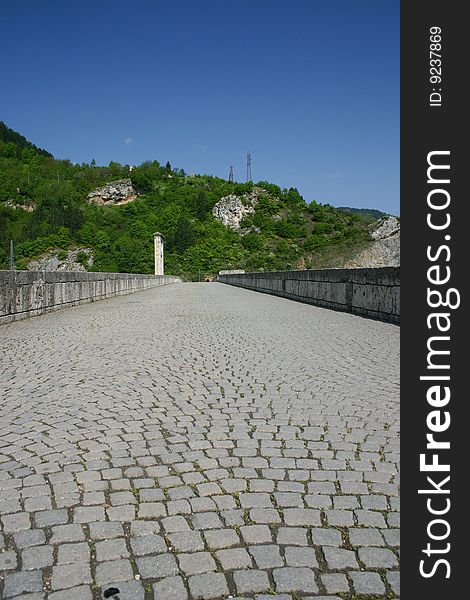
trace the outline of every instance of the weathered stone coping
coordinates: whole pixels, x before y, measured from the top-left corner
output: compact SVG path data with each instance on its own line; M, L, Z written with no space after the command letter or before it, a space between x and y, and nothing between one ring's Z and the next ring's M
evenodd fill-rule
M279 296L298 301L393 323L400 323L400 271L398 267L378 268L302 270L294 271L266 272L225 275L218 275L217 280L224 283Z
M140 274L71 272L23 271L5 271L0 271L0 324L43 314L50 311L76 305L140 291L162 285L179 282L179 278L171 276L159 276Z

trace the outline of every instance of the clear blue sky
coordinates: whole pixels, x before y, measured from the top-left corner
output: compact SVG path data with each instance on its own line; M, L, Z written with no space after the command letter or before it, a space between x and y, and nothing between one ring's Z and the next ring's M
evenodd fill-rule
M60 158L106 165L111 160L132 164L155 159L191 173L207 173L227 178L230 165L235 168L235 180L246 180L246 151L251 151L253 180L268 180L284 187L297 187L305 199L336 205L377 208L397 215L399 211L399 0L210 0L79 0L21 0L2 3L0 120Z

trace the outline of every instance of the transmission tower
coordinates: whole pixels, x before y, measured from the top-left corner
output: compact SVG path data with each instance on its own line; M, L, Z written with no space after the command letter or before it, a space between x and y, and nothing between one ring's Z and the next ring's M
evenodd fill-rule
M247 178L246 180L247 182L252 181L251 162L251 154L249 151L247 154Z
M233 183L234 179L234 170L232 165L230 168L229 178L228 180Z

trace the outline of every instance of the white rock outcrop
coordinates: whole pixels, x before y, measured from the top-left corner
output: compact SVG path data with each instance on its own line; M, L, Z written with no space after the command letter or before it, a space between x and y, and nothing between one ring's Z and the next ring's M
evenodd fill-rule
M370 225L371 235L374 241L369 246L347 262L344 266L346 268L367 268L390 267L396 267L400 266L400 223L399 219L393 216L388 216Z
M103 205L121 205L135 200L138 196L138 194L132 183L131 179L128 178L124 179L113 181L102 187L95 189L87 195L88 202Z
M223 224L235 230L240 230L240 223L244 217L255 212L255 202L248 202L246 196L241 197L234 195L227 195L229 196L222 197L220 201L215 204L212 210L213 216Z
M374 228L371 234L372 238L377 240L390 238L395 237L400 235L400 222L398 218L393 216L389 216L382 218L379 222L374 224Z
M248 229L241 229L241 220L246 216L254 213L259 199L260 195L267 194L266 190L255 187L252 191L241 196L237 196L233 194L223 197L215 204L212 210L212 215L223 224L233 229L238 231L242 234L257 230L259 232L258 228L252 227Z

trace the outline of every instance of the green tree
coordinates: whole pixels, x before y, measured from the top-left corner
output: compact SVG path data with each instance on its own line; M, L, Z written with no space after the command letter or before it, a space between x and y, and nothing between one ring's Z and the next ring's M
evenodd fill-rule
M186 249L193 245L195 241L195 233L194 228L192 224L187 218L182 217L177 221L176 225L173 238L173 247L175 251L179 253L183 253Z
M15 156L16 156L17 150L16 144L13 142L8 142L3 145L2 149L2 153L4 157L11 158Z
M102 251L108 251L111 245L111 241L110 237L107 232L101 230L97 231L94 237L93 244L94 247Z
M249 233L243 236L241 242L243 247L251 251L255 250L259 250L263 247L263 242L262 237L258 234Z
M208 212L208 208L205 191L200 191L197 195L195 201L195 213L199 220L203 220Z

